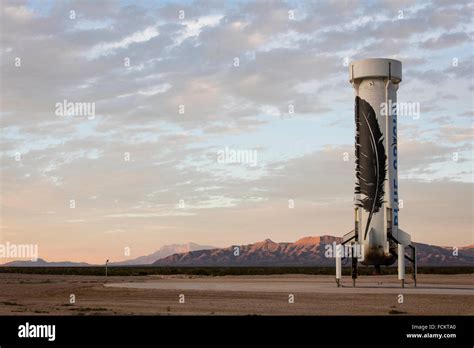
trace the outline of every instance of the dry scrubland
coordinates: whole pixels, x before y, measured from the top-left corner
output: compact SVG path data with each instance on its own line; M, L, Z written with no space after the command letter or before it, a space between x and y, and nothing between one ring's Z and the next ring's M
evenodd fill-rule
M166 276L110 277L106 280L103 276L21 274L0 274L0 314L5 315L248 315L441 315L471 315L474 311L474 294L463 295L405 294L403 304L398 303L398 294L312 293L298 292L298 285L309 282L319 282L326 286L335 282L333 276L293 275L239 276L208 277L204 276L182 275ZM190 290L181 290L138 289L106 287L105 283L138 283L182 281L205 283L217 280L231 281L236 283L236 291ZM439 284L440 288L470 285L473 289L473 275L466 274L456 275L441 275L421 274L419 278L419 285L428 284ZM288 292L278 292L274 290L266 292L239 291L244 283L252 281L279 282L289 282L295 297L295 304L288 303ZM357 283L362 286L372 284L382 287L397 283L396 275L362 276ZM178 298L181 293L185 293L185 304L179 304ZM71 293L75 295L76 302L73 306L69 302ZM347 277L343 280L348 286L351 279Z

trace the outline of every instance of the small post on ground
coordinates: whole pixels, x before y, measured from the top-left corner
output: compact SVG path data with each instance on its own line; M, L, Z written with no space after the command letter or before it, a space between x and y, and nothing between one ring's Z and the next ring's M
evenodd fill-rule
M108 274L108 264L109 260L107 258L105 265L105 275L107 278Z

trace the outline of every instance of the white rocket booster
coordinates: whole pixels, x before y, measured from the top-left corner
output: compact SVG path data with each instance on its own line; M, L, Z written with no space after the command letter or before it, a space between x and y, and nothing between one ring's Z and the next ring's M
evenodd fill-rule
M342 244L352 244L351 266L353 286L357 277L358 261L366 265L374 265L378 274L382 265L389 266L398 258L398 275L403 288L405 281L405 259L411 260L413 283L416 288L416 247L412 245L410 235L399 229L399 200L397 132L397 90L402 78L402 64L398 60L377 58L352 62L349 68L350 81L355 90L355 123L356 127L355 146L355 226L352 231L343 236ZM341 286L341 261L339 256L336 260L336 283ZM405 247L411 247L411 257L405 254ZM354 255L356 249L363 255Z
M376 266L385 265L390 265L396 260L398 242L407 247L410 243L410 236L399 228L398 160L397 141L397 90L402 78L402 65L400 61L389 59L367 59L354 62L350 65L350 81L355 90L355 111L356 133L355 149L356 167L355 207L355 240L362 246L363 256L363 264Z

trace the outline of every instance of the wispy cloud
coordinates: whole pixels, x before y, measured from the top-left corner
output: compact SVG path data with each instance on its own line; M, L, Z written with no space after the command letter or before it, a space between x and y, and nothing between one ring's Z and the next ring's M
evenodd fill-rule
M100 43L94 46L88 51L84 55L90 59L93 59L105 55L115 54L118 49L128 48L131 44L146 42L159 35L159 32L156 26L150 26L141 31L138 31L129 35L118 41Z

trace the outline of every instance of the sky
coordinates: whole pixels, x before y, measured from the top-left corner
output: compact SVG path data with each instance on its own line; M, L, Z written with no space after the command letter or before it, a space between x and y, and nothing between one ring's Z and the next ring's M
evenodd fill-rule
M106 259L117 261L148 254L167 244L192 242L220 247L253 243L269 238L277 242L291 242L305 236L326 235L341 236L353 228L354 154L354 92L348 80L348 63L358 59L381 57L402 60L404 74L398 93L398 102L419 103L420 116L399 116L398 125L399 192L403 205L398 218L401 228L412 235L413 241L446 246L462 246L474 243L473 206L473 119L474 113L473 4L468 1L108 1L1 1L0 23L1 56L0 113L1 132L0 143L0 243L38 244L39 257L52 261L84 261L98 264ZM81 112L66 114L58 105L70 102L89 106ZM231 154L240 154L235 162Z

